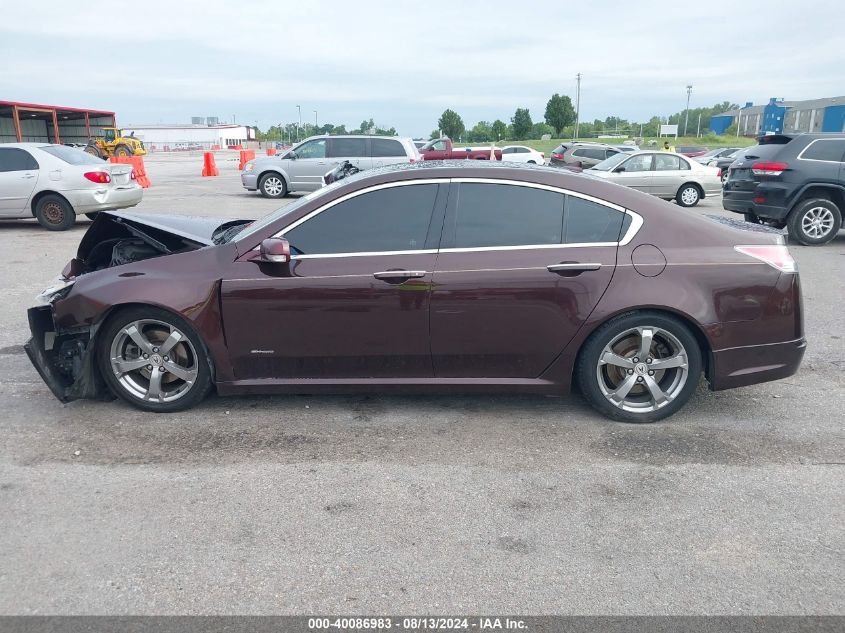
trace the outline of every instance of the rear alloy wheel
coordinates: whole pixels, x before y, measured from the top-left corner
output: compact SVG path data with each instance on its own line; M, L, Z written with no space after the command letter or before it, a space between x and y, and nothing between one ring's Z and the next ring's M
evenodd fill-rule
M671 316L655 313L634 313L614 319L597 330L588 340L581 352L576 369L576 374L584 396L594 408L611 418L626 422L653 422L670 416L682 408L696 389L702 367L701 352L695 338L684 324Z
M264 197L273 198L283 198L287 193L287 187L283 177L274 173L269 173L264 175L260 178L258 186L259 190Z
M824 244L834 239L841 227L842 221L841 213L836 204L829 200L820 198L803 201L793 210L788 219L788 231L790 236L800 243L806 245L819 245Z
M688 183L679 188L676 196L676 200L679 205L683 207L693 207L699 203L701 196L698 186L694 184Z
M202 400L211 389L211 373L206 351L200 339L183 319L160 309L149 307L126 310L110 320L102 333L98 350L100 371L113 393L125 401L143 410L158 412L172 412L190 408Z
M69 229L74 225L76 217L73 209L69 203L63 198L57 195L50 194L40 198L36 205L35 214L36 218L41 225L48 230L55 231L61 231Z

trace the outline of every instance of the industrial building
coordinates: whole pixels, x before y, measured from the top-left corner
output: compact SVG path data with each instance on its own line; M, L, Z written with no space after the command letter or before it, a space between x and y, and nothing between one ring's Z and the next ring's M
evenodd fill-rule
M234 148L254 139L254 131L252 127L236 124L219 124L215 118L209 118L208 123L200 123L204 120L199 117L192 117L192 124L168 124L128 125L123 127L124 134L129 134L134 132L134 136L144 142L145 147L150 151L174 151L190 149L210 149L214 146Z
M93 136L101 136L103 127L115 127L115 113L108 111L6 101L0 101L0 143L15 142L85 143Z
M744 107L712 116L709 129L716 134L723 134L731 125L736 124L738 136L755 136L768 134L814 132L845 132L845 96L802 101L786 101L773 98L765 105L754 106L750 101Z

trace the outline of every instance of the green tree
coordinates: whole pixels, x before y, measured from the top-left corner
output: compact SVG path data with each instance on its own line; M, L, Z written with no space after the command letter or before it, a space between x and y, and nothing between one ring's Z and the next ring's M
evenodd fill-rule
M430 134L429 139L435 139L440 138L440 137L442 133L440 129L434 129Z
M507 133L508 129L506 124L502 120L496 119L491 126L491 140L502 140L507 138Z
M467 142L487 142L493 140L493 134L490 123L485 121L479 121L467 134Z
M563 128L575 122L575 111L569 96L562 96L556 93L547 102L544 119L547 124L553 128L557 137L560 138L561 132Z
M547 134L551 136L555 134L555 131L553 127L545 123L541 122L538 122L533 124L530 135L530 138L535 139L541 139L543 135Z
M533 123L528 108L517 108L514 115L511 120L513 136L514 140L522 140L527 138L530 134Z
M442 133L452 139L456 139L464 133L465 127L461 118L455 111L448 109L443 112L438 121L438 126Z

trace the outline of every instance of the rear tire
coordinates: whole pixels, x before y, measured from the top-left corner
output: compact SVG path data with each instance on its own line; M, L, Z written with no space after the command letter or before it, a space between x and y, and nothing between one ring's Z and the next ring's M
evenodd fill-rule
M676 201L679 206L686 207L688 208L697 205L701 198L701 192L698 186L692 183L686 183L680 187L676 195Z
M74 225L76 218L74 210L68 202L63 198L57 195L50 194L41 198L36 205L35 216L41 226L51 231L63 231L69 229Z
M651 423L671 416L683 407L697 388L702 369L702 354L698 342L687 326L677 318L658 312L643 311L621 315L600 326L587 340L580 351L575 369L575 377L585 398L591 406L604 415L615 420L632 423Z
M798 242L805 245L821 245L829 242L835 238L842 225L842 217L838 206L830 200L822 198L812 198L799 203L789 216L787 223L789 236Z
M193 407L207 396L212 387L212 372L206 347L189 323L180 316L152 306L136 306L118 312L106 322L98 337L97 360L101 375L115 396L142 410L163 413L179 411Z
M263 175L259 180L258 189L262 196L270 198L284 198L287 194L287 186L284 178L281 175L271 172Z
M103 158L101 153L98 147L94 145L89 145L85 147L84 151L89 154L98 158Z

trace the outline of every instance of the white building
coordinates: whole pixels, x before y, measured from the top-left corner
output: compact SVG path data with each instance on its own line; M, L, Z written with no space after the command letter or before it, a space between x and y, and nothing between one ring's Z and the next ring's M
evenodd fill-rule
M245 144L249 140L254 140L254 130L250 127L234 124L201 125L185 124L181 125L161 124L129 125L122 126L124 135L128 135L134 132L135 137L143 141L148 151L176 151L194 149L210 149L216 145L226 148Z

